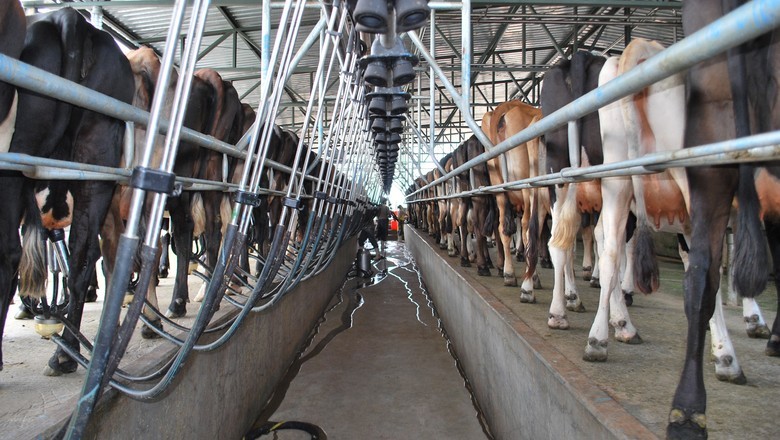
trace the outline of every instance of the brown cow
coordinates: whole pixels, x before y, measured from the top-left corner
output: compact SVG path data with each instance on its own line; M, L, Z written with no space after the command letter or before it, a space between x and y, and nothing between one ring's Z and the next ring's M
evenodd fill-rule
M499 233L503 246L503 252L499 252L499 264L503 269L504 285L517 286L510 250L511 236L515 231L514 214L522 214L521 238L528 244L528 252L540 239L539 228L530 232L532 204L541 201L537 190L524 190L503 192L496 195L499 214ZM514 134L522 131L541 117L541 110L518 101L509 101L500 105L491 113L487 113L483 119L483 129L488 135L493 143L497 144ZM539 156L540 140L536 138L505 153L508 174L505 178L509 181L519 180L538 175L539 171L538 160ZM536 303L533 291L535 284L540 288L536 274L536 258L529 256L521 288L521 302ZM496 185L506 182L501 172L500 156L489 160L488 165L491 184ZM537 213L541 217L536 224L541 225L549 210L543 201Z

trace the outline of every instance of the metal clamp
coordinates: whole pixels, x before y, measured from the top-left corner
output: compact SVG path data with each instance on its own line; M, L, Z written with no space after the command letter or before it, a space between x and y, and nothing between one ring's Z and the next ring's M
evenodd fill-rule
M155 169L137 166L133 171L130 183L131 187L148 191L159 193L163 193L172 196L176 196L175 179L175 174Z
M328 198L327 193L321 191L317 191L313 194L313 198L321 200L327 200Z
M235 202L252 207L256 207L260 206L261 202L259 195L249 191L241 190L235 191Z
M291 198L285 197L284 200L283 204L285 207L289 207L298 210L302 210L303 208L303 204L301 200L295 198Z

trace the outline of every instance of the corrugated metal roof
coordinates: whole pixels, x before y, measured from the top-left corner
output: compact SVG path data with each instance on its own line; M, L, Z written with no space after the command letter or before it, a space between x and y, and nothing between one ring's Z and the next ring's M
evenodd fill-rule
M623 49L627 35L657 40L667 46L682 37L679 1L579 1L573 0L547 1L540 5L528 0L475 1L472 13L473 72L476 85L472 91L474 117L478 120L494 105L513 97L527 98L534 105L538 99L539 78L547 67L561 58L561 50L569 54L574 48L616 53ZM232 80L243 101L255 106L259 99L261 27L261 0L214 0L210 9L201 50L217 44L198 61L198 68L209 67L218 70L225 79ZM148 44L161 53L167 50L164 41L171 15L173 0L115 0L73 4L89 12L93 6L103 6L105 28L117 30L132 45ZM462 28L460 11L435 11L436 60L456 88L461 89L460 53ZM305 106L318 60L318 50L314 49L305 56L288 84L282 111L277 122L283 125L301 124L302 112L295 105ZM424 109L419 128L427 134L429 93L428 66L423 60L419 67L422 75L408 89L421 100ZM441 139L440 151L448 151L458 143L468 134L460 112L455 112ZM310 6L304 12L296 50L320 18L320 8ZM436 94L441 107L435 114L438 127L449 117L453 107L449 98ZM280 8L273 8L271 22L274 36L280 17ZM21 0L25 6L43 6L53 0ZM421 40L428 49L431 33L429 28L420 31ZM416 119L416 104L410 104L412 117ZM643 7L627 7L635 4Z

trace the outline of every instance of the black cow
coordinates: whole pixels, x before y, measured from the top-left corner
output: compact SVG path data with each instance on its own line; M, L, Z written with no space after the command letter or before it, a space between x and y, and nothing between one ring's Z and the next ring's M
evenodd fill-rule
M0 4L0 53L13 58L19 58L24 44L26 23L24 13L19 2L15 1L7 1ZM16 271L20 256L20 249L17 237L15 246L10 243L3 243L0 248L4 252L0 254L0 315L0 342L2 339L3 331L8 310L16 288ZM7 151L10 144L15 122L16 109L14 103L16 99L16 87L0 81L0 135L0 151ZM2 351L0 346L0 371L3 367ZM9 174L2 172L0 178L1 179Z
M58 181L33 183L14 172L4 172L0 180L0 205L2 209L0 235L0 289L4 296L3 318L15 284L15 276L21 253L18 232L21 219L25 217L25 248L34 249L33 255L44 256L42 230L71 226L69 241L70 252L68 285L71 296L65 317L76 327L80 326L84 299L100 253L97 237L112 197L115 183L102 181ZM63 9L47 15L29 26L20 60L127 103L131 103L133 92L133 76L126 58L110 36L92 26L73 9ZM113 167L119 166L124 128L124 122L25 90L20 90L16 125L10 148L11 152ZM74 372L78 365L59 348L49 362L49 375ZM23 284L19 293L44 294L43 285ZM66 330L63 338L76 351L79 345L74 335ZM45 276L44 260L39 259L31 262ZM40 194L41 210L34 196L34 188ZM25 270L20 269L20 277L24 280Z
M754 181L754 165L743 164L729 167L695 167L687 170L690 193L692 233L689 257L689 268L685 275L685 310L688 321L686 357L681 377L673 401L667 429L667 438L706 438L706 395L703 378L703 357L707 324L714 312L716 292L720 284L719 268L722 258L722 246L735 192L739 203L739 215L735 238L734 285L742 296L753 297L762 292L766 283L768 262L759 221L759 202ZM690 147L780 128L780 96L777 92L777 85L780 81L778 31L775 31L692 68L688 75L688 102L685 146ZM746 1L727 0L722 3L700 0L690 0L683 3L683 26L688 36ZM775 283L780 288L780 219L776 210L767 216L765 207L764 223L774 262ZM780 324L776 318L766 352L777 355L780 349ZM772 180L780 177L780 169L775 162L765 166Z

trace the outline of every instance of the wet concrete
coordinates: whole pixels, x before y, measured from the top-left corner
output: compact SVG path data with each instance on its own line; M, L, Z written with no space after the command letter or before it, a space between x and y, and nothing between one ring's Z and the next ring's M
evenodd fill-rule
M440 329L440 322L424 289L419 273L403 243L388 242L387 258L373 264L374 275L370 279L352 278L343 286L301 360L291 370L292 381L281 386L274 399L258 420L257 427L267 421L297 421L309 423L321 428L327 439L478 439L491 438L479 421L478 411ZM313 438L301 431L275 431L276 438Z

